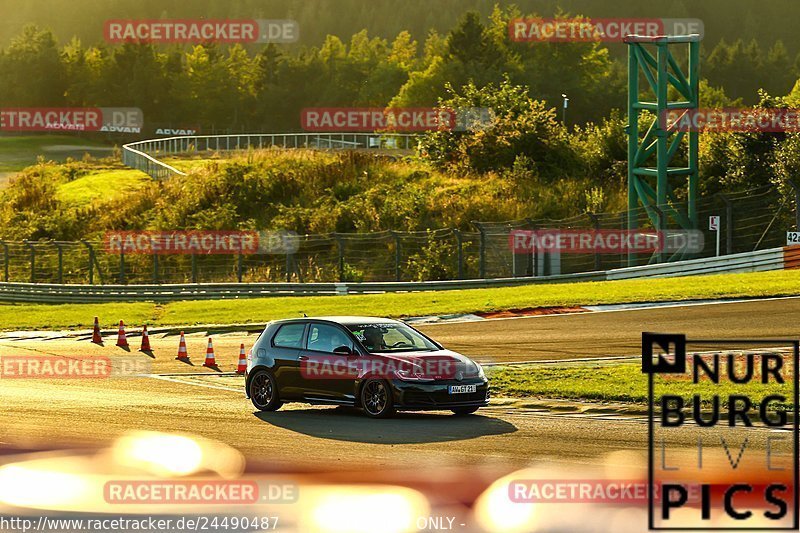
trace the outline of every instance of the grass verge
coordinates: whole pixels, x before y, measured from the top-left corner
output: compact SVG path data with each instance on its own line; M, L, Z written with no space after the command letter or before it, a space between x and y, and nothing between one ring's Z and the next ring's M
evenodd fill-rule
M626 363L612 364L576 364L560 366L541 365L531 366L497 367L487 369L487 375L490 379L493 395L500 397L530 398L534 397L630 403L646 405L648 398L648 380L641 370L641 363ZM764 385L757 380L744 385L734 385L725 377L716 385L703 375L695 386L687 374L666 379L662 376L657 377L654 386L655 396L669 394L683 397L688 407L694 394L699 394L704 406L710 405L709 400L715 395L719 395L721 406L727 407L729 394L744 394L750 398L754 407L758 407L761 399L771 394L781 394L791 399L791 384L778 385L772 381ZM779 404L768 404L781 409L791 408L792 401ZM743 370L736 375L744 375Z
M563 284L532 285L516 287L451 291L368 295L260 298L236 300L188 301L157 304L148 302L87 304L0 304L0 328L4 330L83 328L90 327L93 316L99 316L104 327L112 327L120 318L133 325L147 324L153 326L261 322L284 317L335 315L369 315L397 317L476 312L524 308L643 302L676 301L718 298L766 297L800 295L800 271L776 271L756 273Z

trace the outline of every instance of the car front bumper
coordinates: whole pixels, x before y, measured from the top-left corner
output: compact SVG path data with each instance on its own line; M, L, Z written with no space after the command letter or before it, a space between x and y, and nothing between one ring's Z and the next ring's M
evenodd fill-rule
M429 383L405 381L396 379L391 381L391 385L395 407L399 410L445 410L462 407L480 407L487 406L489 401L489 385L487 379L474 379L458 381L452 380ZM460 393L450 394L447 388L452 385L476 385L476 393Z

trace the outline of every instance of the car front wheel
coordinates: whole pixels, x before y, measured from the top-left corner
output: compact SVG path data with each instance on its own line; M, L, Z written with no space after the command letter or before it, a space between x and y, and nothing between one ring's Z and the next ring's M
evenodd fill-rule
M255 407L262 411L274 411L280 408L284 404L278 399L277 388L277 384L272 373L266 370L258 370L250 380L249 393L252 402Z
M362 387L360 397L361 401L361 405L366 415L372 418L385 418L391 416L395 411L393 403L392 393L386 381L379 379L368 379Z

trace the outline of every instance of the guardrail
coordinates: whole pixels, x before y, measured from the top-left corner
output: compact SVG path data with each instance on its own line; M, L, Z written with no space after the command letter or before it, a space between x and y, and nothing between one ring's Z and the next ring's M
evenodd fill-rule
M0 283L0 301L13 302L74 303L122 301L165 301L250 298L277 296L330 295L433 291L518 286L543 283L615 280L651 277L667 277L730 272L747 272L775 270L798 267L794 258L798 249L794 247L790 249L778 248L711 258L699 259L664 264L630 267L605 271L536 277L416 282L309 283L242 283L142 285L95 285Z
M785 248L775 248L756 251L700 259L630 267L606 271L606 280L617 280L647 277L675 277L730 272L750 272L776 270L787 268Z
M415 148L418 135L414 134L389 133L385 134L375 133L287 133L285 134L245 134L198 136L183 136L152 139L126 144L122 146L122 160L125 165L145 172L155 179L162 179L175 175L185 177L186 173L159 160L156 156L174 155L210 151L229 151L256 148L260 149L272 147L293 148L410 150Z

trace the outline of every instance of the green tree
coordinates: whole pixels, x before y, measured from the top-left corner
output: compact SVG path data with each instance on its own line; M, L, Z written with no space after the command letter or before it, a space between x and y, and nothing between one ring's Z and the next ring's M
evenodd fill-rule
M66 88L65 73L55 38L49 30L43 30L34 25L27 25L21 34L13 39L9 47L0 56L0 101L5 106L45 107L63 105Z
M438 107L455 110L474 107L491 108L496 118L489 127L472 131L457 132L439 131L428 133L419 147L425 156L439 166L483 172L513 168L519 157L524 157L527 169L534 175L549 181L568 177L581 170L580 159L569 144L567 131L557 120L555 110L547 107L544 102L532 99L524 86L515 85L506 79L498 85L490 83L481 88L471 82L457 91L448 85L449 98L440 100Z

